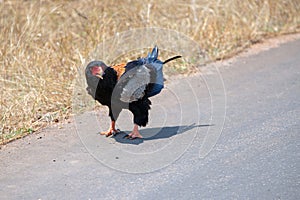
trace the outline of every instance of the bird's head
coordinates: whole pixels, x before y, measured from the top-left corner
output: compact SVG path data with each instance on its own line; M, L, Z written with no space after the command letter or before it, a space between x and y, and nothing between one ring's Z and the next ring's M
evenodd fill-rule
M89 63L86 68L86 74L89 75L97 77L101 79L103 79L103 75L105 74L105 71L108 67L104 62L100 61L93 61Z

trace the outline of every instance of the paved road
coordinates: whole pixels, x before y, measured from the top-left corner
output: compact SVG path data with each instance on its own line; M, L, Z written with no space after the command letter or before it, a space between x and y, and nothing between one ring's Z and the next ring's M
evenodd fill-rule
M204 74L176 80L169 80L166 88L160 96L153 99L150 125L142 130L145 140L130 141L122 139L123 133L112 138L104 138L96 133L107 126L108 119L103 112L87 112L75 118L74 123L49 128L37 135L33 135L9 144L0 150L0 199L206 199L300 199L300 150L299 146L300 118L300 39L248 57L239 58L231 64L220 65L214 70L209 71L205 70ZM129 131L132 125L129 113L124 111L117 126L124 131Z

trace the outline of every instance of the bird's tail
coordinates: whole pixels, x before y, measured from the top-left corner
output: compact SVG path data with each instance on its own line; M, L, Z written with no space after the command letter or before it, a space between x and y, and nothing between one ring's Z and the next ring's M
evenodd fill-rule
M156 61L158 57L158 48L156 45L152 50L152 51L150 54L149 52L146 58L147 62L147 63L151 63Z
M151 53L148 53L147 57L145 59L146 63L153 63L158 60L158 55L159 51L157 46L156 46L152 49ZM165 64L171 61L182 57L183 56L178 55L173 57L172 57L168 59L163 62L159 61L163 64Z
M165 64L171 61L182 57L183 56L177 55L179 56L175 56L168 59L163 62L163 64Z

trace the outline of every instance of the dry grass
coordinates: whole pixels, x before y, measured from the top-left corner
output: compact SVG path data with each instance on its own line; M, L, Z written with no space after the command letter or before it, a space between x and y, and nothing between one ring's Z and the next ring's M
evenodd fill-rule
M69 1L54 1L46 0L34 1L0 0L0 26L1 30L0 63L1 68L0 75L0 83L2 89L0 103L0 144L33 132L50 123L56 122L69 117L71 113L72 82L76 74L76 68L82 64L82 57L85 58L91 50L95 48L97 44L119 32L142 27L161 27L175 30L185 34L197 41L212 59L220 59L230 56L251 44L267 37L299 31L300 19L300 5L298 0L285 0L281 1L273 0L247 0L243 1L235 0L198 0L186 1L172 0L163 2L151 0L147 1L111 1L107 0L99 1L93 0L81 1L77 0ZM175 71L185 71L187 70L175 69Z

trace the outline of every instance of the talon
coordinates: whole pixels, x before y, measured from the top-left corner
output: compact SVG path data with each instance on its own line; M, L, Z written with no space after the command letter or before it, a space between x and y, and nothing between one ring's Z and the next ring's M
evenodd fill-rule
M133 139L140 138L140 139L143 138L139 131L138 130L137 126L136 125L132 132L128 135L127 136L126 138L133 140Z
M116 129L118 130L114 130L112 133L113 136L117 136L116 135L121 132L120 129Z
M143 137L138 137L140 136L135 137L131 136L128 136L128 139L132 140L139 139L143 139Z
M112 135L114 135L114 136L121 131L118 129L119 130L113 129L109 129L108 131L102 132L101 131L100 135L106 135L104 136L108 137Z
M106 135L104 136L108 137L113 134L109 131L105 131L107 132L100 132L100 135Z

